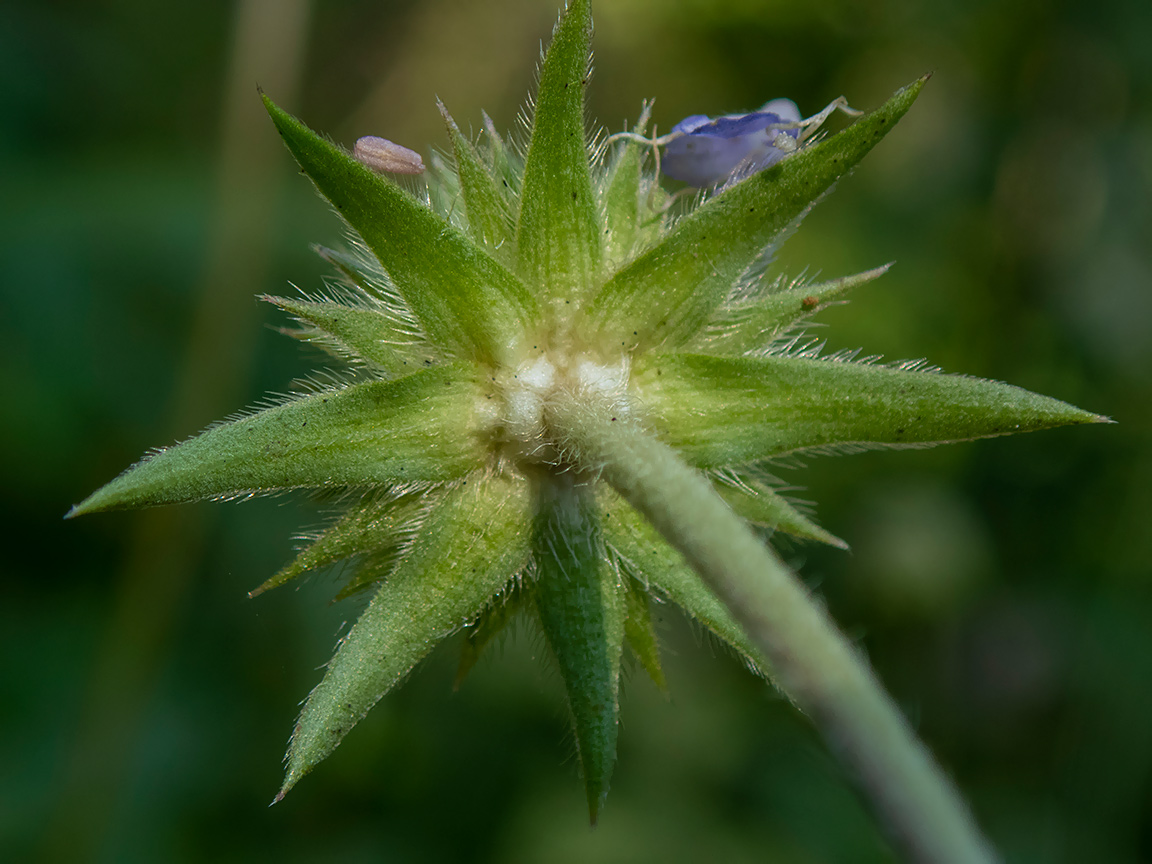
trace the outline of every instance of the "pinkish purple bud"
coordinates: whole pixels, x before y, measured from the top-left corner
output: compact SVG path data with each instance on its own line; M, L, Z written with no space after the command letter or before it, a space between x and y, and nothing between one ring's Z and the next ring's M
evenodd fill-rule
M414 175L424 173L425 167L420 155L416 152L383 138L372 136L365 136L356 141L353 153L355 159L375 171L388 173Z

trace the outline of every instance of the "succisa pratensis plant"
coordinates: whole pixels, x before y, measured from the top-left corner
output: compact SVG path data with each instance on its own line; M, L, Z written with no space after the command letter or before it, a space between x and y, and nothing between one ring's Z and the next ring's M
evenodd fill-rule
M264 98L268 112L296 161L353 232L351 252L321 249L343 281L325 295L268 299L300 322L296 335L350 362L349 378L218 425L179 445L156 451L74 508L70 514L309 488L343 496L348 509L253 595L335 562L354 562L340 596L374 593L308 698L292 735L280 799L442 640L464 631L461 677L517 613L538 619L566 689L592 822L607 793L616 753L621 659L625 642L659 687L665 687L649 603L672 601L791 698L815 723L858 781L896 846L914 861L986 861L995 858L958 797L859 656L766 541L773 530L843 547L771 486L771 465L789 454L930 445L1105 419L1011 386L905 364L887 365L820 351L793 334L812 315L887 268L818 284L783 284L763 276L772 252L809 209L893 127L922 90L921 78L844 130L816 143L778 106L772 120L696 118L661 141L671 162L712 188L676 211L648 157L647 112L632 133L605 145L585 133L584 94L590 71L591 14L588 0L570 0L543 61L527 147L508 146L488 122L482 147L465 138L444 110L455 165L434 160L427 196L413 194L386 174L423 171L419 155L380 139L363 139L352 156ZM760 136L761 156L729 176L692 155L749 131Z

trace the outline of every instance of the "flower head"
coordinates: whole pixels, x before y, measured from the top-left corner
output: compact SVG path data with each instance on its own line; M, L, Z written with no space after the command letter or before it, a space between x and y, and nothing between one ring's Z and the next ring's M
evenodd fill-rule
M792 646L752 637L702 577L727 560L712 528L734 534L739 561L776 562L764 544L773 530L844 546L772 487L771 459L802 451L947 442L1101 419L1063 403L998 383L798 351L781 335L886 268L818 284L783 285L751 278L764 254L826 190L865 156L911 106L924 81L915 82L845 131L797 152L772 171L748 174L673 223L639 140L620 141L603 161L586 139L583 89L588 79L591 15L587 0L570 0L542 66L529 145L520 154L491 129L478 148L443 111L456 164L435 160L427 197L415 196L382 171L414 173L424 166L416 154L383 139L361 139L358 160L264 98L288 149L352 231L352 251L321 250L344 284L327 294L269 300L299 321L297 334L353 364L348 379L217 426L179 445L155 452L73 508L71 514L304 488L342 493L348 508L254 594L340 561L355 562L338 596L373 593L307 700L291 738L283 794L332 752L357 722L440 642L463 630L462 675L514 615L539 623L565 684L592 818L606 794L615 758L621 657L626 642L660 687L664 682L648 604L671 601L715 634L758 672L774 671L787 686ZM750 116L686 120L667 147L665 169L689 182L715 183L743 163L761 167L781 159L801 122L793 104L774 102Z

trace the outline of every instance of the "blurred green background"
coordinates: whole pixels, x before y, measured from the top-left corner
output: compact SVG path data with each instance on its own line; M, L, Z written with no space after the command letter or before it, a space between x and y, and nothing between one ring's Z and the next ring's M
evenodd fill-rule
M293 533L324 516L305 496L60 520L67 508L153 447L179 440L327 362L273 331L283 321L253 295L319 288L324 269L307 244L340 242L341 226L293 168L257 100L256 85L343 144L376 133L424 151L447 144L433 99L441 97L464 128L480 128L480 108L512 129L558 0L208 0L192 3L9 0L0 11L0 458L4 536L0 614L0 861L697 861L860 862L892 860L866 811L805 720L670 612L661 613L670 701L633 668L625 685L619 767L599 828L590 832L560 691L539 636L524 627L453 693L454 652L440 650L283 803L269 810L293 717L356 604L331 605L331 575L248 602L244 594L289 558ZM861 646L1010 862L1152 861L1152 446L1152 6L1145 0L816 0L601 0L596 9L596 67L589 114L616 132L649 96L663 130L685 115L747 109L786 94L810 114L840 94L865 109L927 70L936 73L911 113L784 247L779 268L839 276L895 260L893 271L823 317L830 348L858 347L1018 384L1117 418L1120 426L1070 429L931 450L817 459L784 477L807 488L823 524L852 543L853 554L796 546L786 552Z

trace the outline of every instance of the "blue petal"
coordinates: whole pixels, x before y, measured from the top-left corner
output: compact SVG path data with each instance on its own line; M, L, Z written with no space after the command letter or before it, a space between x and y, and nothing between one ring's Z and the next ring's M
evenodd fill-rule
M702 187L724 182L737 169L756 171L768 167L783 158L789 152L776 147L773 143L781 130L769 129L771 125L799 121L800 115L797 106L788 99L776 99L766 104L760 111L739 115L727 115L713 120L703 115L693 115L681 121L671 130L681 134L666 145L662 163L664 173L691 186ZM795 139L798 135L798 129L782 130Z
M695 131L699 127L712 123L712 119L706 115L692 115L677 123L672 129L672 133L687 133Z
M781 122L776 115L758 112L741 115L731 115L718 118L707 127L702 127L693 134L706 135L713 135L725 138L733 138L750 135L765 129L769 124Z
M799 121L799 109L791 99L773 99L762 108L747 114L730 114L714 120L703 114L695 114L676 123L672 130L681 134L666 145L661 167L668 176L697 187L722 183L738 169L754 172L774 164L787 156L789 151L775 146L775 139L782 131L794 138L798 137L799 129L767 129L774 124Z

